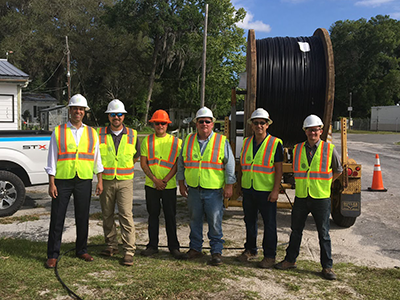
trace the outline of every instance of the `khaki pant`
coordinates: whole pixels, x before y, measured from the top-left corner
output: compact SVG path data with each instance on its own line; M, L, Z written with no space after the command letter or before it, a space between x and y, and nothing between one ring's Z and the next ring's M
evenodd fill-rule
M103 191L100 196L100 200L103 217L103 226L105 241L110 248L118 249L118 243L116 227L114 219L114 213L115 205L117 205L119 214L118 214L121 231L121 237L125 254L134 255L136 247L135 244L135 230L132 211L133 207L133 180L103 180Z

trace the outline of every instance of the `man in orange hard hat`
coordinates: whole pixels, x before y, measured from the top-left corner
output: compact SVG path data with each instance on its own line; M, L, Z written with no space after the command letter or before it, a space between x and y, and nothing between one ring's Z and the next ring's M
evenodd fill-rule
M331 184L339 177L343 170L340 162L340 158L333 144L322 141L320 138L323 131L323 122L317 115L310 115L304 120L303 129L307 137L307 141L295 145L293 153L293 168L296 185L295 190L295 202L292 210L291 223L291 227L292 231L290 237L289 245L286 250L286 256L284 260L274 266L275 268L284 270L287 269L296 268L296 260L299 254L303 230L308 214L311 212L317 227L320 247L320 262L322 266L322 274L325 279L332 280L336 279L337 277L332 268L333 262L331 254L331 241L329 233L330 225L331 199Z
M169 251L174 258L178 259L182 258L182 254L179 249L180 245L177 237L176 218L177 187L176 183L177 159L181 149L182 141L179 139L167 133L168 124L171 123L167 112L160 109L155 112L149 122L153 124L155 133L146 137L142 143L141 148L141 166L146 176L145 186L146 204L147 210L149 214L148 221L148 228L149 242L145 250L140 253L144 256L149 256L158 253L159 231L159 218L161 207L161 201L164 214Z
M139 150L140 148L136 130L126 127L123 123L125 116L127 112L123 103L119 99L114 99L109 103L106 112L110 123L108 127L99 128L100 151L104 168L103 177L104 191L100 197L100 201L103 217L103 227L105 239L107 246L100 254L104 256L112 256L118 252L118 244L117 231L114 217L115 206L118 206L118 214L124 253L122 264L126 266L132 266L136 248L135 243L135 229L132 210L133 206L133 189L134 167L135 162L139 160Z

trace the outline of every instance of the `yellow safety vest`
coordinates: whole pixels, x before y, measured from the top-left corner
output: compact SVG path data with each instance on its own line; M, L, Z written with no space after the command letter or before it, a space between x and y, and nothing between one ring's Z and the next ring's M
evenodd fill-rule
M146 137L144 141L143 146L146 151L148 165L153 175L160 179L164 178L170 171L176 162L182 143L180 139L169 134L161 138L155 137L157 135L153 134ZM176 174L175 176L169 180L167 184L166 189L176 188ZM147 175L145 185L147 186L154 187L154 183Z
M111 134L106 127L99 129L99 143L101 156L104 169L102 176L103 180L112 180L116 178L118 180L131 180L134 176L134 156L136 152L137 134L136 130L127 127L127 134L123 134L118 149L118 154L116 154L115 146Z
M185 179L189 187L200 187L208 189L219 189L223 187L225 183L225 168L223 161L225 155L224 152L226 137L217 133L213 133L204 151L203 155L201 155L197 134L193 133L188 136L185 141L182 153L185 167Z
M306 198L309 194L312 198L319 199L330 198L331 192L331 187L333 175L331 165L334 145L321 140L321 141L313 157L310 166L308 163L306 151L305 142L295 145L293 156L293 167L296 186L295 189L295 195L300 198Z
M240 160L242 171L242 179L241 183L243 188L249 189L252 187L258 191L272 191L275 180L274 158L278 144L283 142L278 138L268 135L264 140L261 145L254 158L253 155L253 142L254 136L244 139Z
M55 178L58 179L73 179L76 175L81 179L92 179L94 171L94 152L98 137L96 131L92 128L88 126L85 126L77 148L71 129L66 124L55 127L55 133L56 140L58 147L58 154Z

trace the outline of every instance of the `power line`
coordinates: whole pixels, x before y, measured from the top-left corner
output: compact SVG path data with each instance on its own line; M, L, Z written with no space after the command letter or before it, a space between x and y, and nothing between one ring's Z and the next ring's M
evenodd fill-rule
M37 90L43 86L51 79L62 63L65 57L65 54L64 54L60 62L56 68L47 80L39 86L29 92L32 92Z

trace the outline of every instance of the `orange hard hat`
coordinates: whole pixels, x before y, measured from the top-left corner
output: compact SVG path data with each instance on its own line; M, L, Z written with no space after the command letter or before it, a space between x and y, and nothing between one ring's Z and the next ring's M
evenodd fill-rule
M149 121L150 123L153 122L163 122L172 123L169 118L169 117L168 113L164 110L160 110L162 109L155 111L152 117Z

